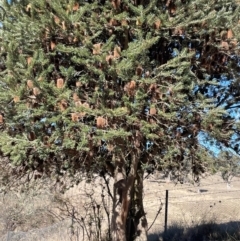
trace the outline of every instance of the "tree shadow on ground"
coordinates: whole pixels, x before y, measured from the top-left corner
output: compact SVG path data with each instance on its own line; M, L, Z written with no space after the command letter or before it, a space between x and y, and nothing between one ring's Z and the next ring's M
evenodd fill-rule
M177 223L168 227L167 233L162 232L158 232L152 233L148 235L148 240L151 241L233 241L240 240L240 222L235 221L233 222L224 223L220 224L217 224L213 222L204 223L190 227L185 227L182 225Z

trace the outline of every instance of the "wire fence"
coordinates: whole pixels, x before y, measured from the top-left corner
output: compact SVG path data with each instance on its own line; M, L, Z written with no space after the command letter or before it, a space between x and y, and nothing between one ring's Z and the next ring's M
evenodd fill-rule
M159 181L151 181L152 186L151 190L146 190L146 204L145 204L149 220L151 223L152 218L157 211L157 203L162 202L162 210L152 226L152 231L165 232L169 227L178 226L189 228L202 224L211 223L219 224L236 222L240 222L240 178L231 182L231 186L227 185L227 183L220 181L209 183L204 183L198 186L184 185L180 187L177 185L175 186L170 184L166 190L153 191L157 185L156 183L162 183ZM161 187L166 189L166 183Z
M109 227L111 216L112 206L112 202L106 188L104 188L104 182L98 182L83 185L70 191L65 195L56 196L51 193L46 193L39 196L30 195L24 198L20 198L17 195L6 198L0 199L0 240L6 241L27 240L44 241L81 240L90 240L100 235L107 235L106 231ZM223 181L214 181L195 186L186 184L180 186L160 180L153 180L146 180L144 187L144 205L148 221L149 233L154 232L164 232L164 229L169 228L177 224L189 228L199 224L208 222L223 223L236 222L240 221L240 179L232 181L230 188ZM168 199L166 199L166 190L168 190ZM166 210L166 203L169 204Z

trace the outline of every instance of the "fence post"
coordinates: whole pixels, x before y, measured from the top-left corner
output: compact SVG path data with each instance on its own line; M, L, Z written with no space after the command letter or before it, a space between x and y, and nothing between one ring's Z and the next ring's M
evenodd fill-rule
M166 190L165 205L165 220L164 233L168 232L167 231L167 227L168 215L168 190Z

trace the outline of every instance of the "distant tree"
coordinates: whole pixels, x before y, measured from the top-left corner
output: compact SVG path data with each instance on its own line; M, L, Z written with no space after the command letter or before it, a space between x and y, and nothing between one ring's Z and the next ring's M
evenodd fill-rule
M108 174L114 179L112 219L112 240L147 240L148 227L143 204L143 177L145 170L169 170L177 180L181 180L187 169L193 174L194 180L198 182L200 174L207 170L208 153L199 141L199 135L204 136L208 143L213 140L224 145L230 145L232 135L238 128L230 111L239 100L239 6L232 0L130 0L106 0L60 0L56 1L44 0L13 0L10 4L4 0L5 17L0 45L1 53L0 94L0 122L1 126L0 147L3 154L9 158L14 175L34 174L33 178L50 177L65 188L64 180L68 179L75 183L81 180L82 173L104 175ZM224 79L229 82L224 86Z
M231 180L235 177L240 175L240 157L235 154L228 151L222 151L218 156L216 159L215 167L218 172L219 170L224 181L226 181L227 185L227 187L230 187L231 183Z

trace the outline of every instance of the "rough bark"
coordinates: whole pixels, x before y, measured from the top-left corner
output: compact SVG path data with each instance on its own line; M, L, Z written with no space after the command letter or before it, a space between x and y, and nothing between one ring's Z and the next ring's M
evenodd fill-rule
M143 199L143 179L144 171L141 169L140 169L137 174L136 193L137 214L135 219L135 223L137 232L136 231L137 235L136 240L141 241L147 241L147 235L148 225L145 210L144 212Z
M128 240L147 241L147 235L148 225L146 217L146 214L144 210L143 201L143 176L144 172L139 165L139 167L136 176L134 185L132 191L132 196L131 207L129 211L128 224L132 227L129 229L128 236Z
M115 162L114 181L113 194L114 192L113 201L113 212L111 228L112 240L115 241L125 241L130 239L127 239L127 234L126 230L128 230L127 226L127 219L129 215L129 207L131 200L133 186L137 175L137 170L139 159L137 158L135 153L131 153L131 161L130 170L128 176L126 176L126 171L125 160L122 158L116 158Z

